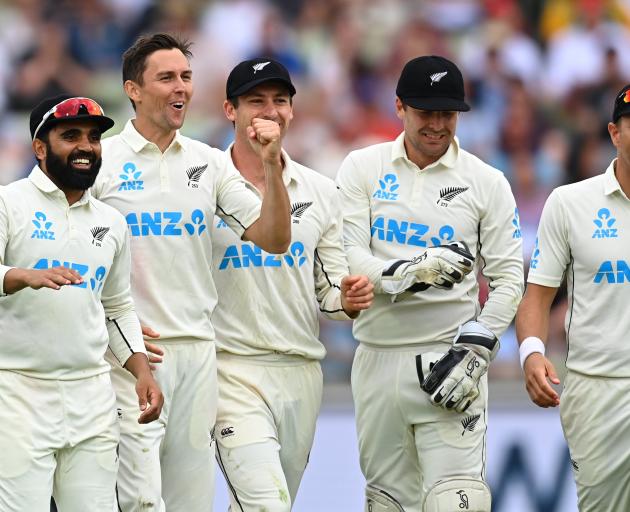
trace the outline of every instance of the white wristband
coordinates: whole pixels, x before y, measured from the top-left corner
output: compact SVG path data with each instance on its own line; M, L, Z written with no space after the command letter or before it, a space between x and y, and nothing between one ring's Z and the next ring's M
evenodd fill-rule
M536 353L541 353L544 357L545 353L545 344L539 337L531 336L524 339L522 343L520 344L519 348L520 364L522 369L526 360L531 354Z

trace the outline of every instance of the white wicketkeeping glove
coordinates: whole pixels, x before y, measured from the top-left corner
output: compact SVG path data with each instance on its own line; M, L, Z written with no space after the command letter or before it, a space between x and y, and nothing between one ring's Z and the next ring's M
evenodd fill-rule
M381 279L381 285L384 292L394 296L394 302L402 293L406 296L424 290L432 286L443 289L451 289L455 283L460 283L473 268L474 258L463 241L446 245L442 245L429 248L424 252L410 260L389 260L385 264Z
M453 341L453 345L446 354L432 366L429 373L421 384L422 389L430 395L431 402L437 406L462 412L467 409L479 394L478 384L480 379L486 372L490 363L494 358L499 349L499 341L491 331L481 324L475 321L469 321L461 326Z

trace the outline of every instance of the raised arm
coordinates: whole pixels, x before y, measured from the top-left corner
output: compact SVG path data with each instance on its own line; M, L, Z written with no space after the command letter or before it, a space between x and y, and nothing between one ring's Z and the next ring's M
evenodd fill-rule
M262 159L266 177L265 192L262 203L260 216L249 228L245 230L243 238L254 243L266 251L272 253L283 253L288 249L291 237L290 216L290 202L282 178L281 139L281 132L278 123L270 120L255 118L248 130L249 142Z

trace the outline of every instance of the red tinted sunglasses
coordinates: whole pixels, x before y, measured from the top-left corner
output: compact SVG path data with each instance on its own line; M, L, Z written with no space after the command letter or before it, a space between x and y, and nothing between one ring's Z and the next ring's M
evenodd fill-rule
M80 115L90 115L105 116L104 112L101 106L95 101L89 98L81 97L73 97L65 100L52 107L50 110L45 113L34 132L33 139L36 138L38 132L45 123L51 116L57 119L61 119L65 117L74 117Z

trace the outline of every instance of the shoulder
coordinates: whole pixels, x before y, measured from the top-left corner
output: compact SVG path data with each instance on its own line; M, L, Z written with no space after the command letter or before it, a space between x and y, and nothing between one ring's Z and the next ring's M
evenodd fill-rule
M375 144L362 148L356 149L352 151L347 155L346 159L365 161L371 161L375 159L381 160L384 156L389 158L391 155L392 147L395 141L386 142Z
M112 227L115 227L120 230L126 231L127 227L127 222L123 215L115 208L99 200L92 196L90 199L90 206L98 217L104 222L106 221L112 224Z
M308 185L308 186L323 194L327 194L336 189L336 186L334 181L326 176L310 168L296 162L292 160L291 165L291 172L296 174L298 178Z
M211 146L203 142L186 136L180 135L180 142L185 151L190 152L194 155L201 155L214 162L225 163L226 159L226 155L225 152L217 148Z
M460 147L458 158L458 165L465 167L465 172L478 176L478 177L493 181L500 181L505 180L505 176L503 172L487 163L477 156L465 150Z
M12 203L21 204L26 204L23 197L27 194L30 194L37 189L28 178L24 178L0 187L0 199L7 205Z

